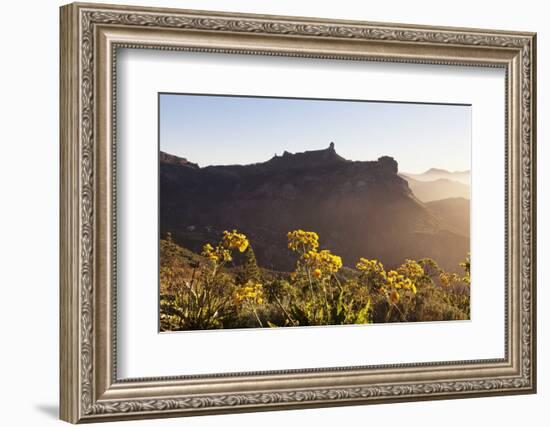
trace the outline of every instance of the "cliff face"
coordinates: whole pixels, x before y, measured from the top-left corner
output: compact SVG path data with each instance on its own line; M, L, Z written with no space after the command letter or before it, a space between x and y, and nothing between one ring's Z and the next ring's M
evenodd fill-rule
M399 264L406 258L432 257L448 268L454 268L469 250L469 239L445 230L441 222L413 196L406 181L397 175L397 162L389 157L382 157L376 161L364 162L349 161L339 156L332 145L327 149L294 154L285 153L264 163L242 166L214 166L202 168L188 162L176 162L171 155L169 161L164 161L161 154L160 173L160 201L161 235L169 231L185 247L198 252L206 241L216 241L224 229L238 229L250 237L259 263L263 267L286 271L293 269L295 258L286 248L286 233L297 228L318 232L322 246L342 256L345 265L353 266L360 256L379 259L389 267Z

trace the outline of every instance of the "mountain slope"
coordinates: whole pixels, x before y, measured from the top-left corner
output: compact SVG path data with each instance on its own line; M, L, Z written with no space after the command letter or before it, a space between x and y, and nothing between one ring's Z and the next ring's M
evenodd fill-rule
M470 201L467 199L458 197L456 198L449 198L425 203L426 208L440 219L442 225L448 229L466 237L470 235Z
M286 232L300 228L318 232L322 246L342 256L345 265L352 267L360 256L380 259L389 267L399 264L406 258L432 257L447 268L454 269L469 249L469 238L447 230L440 220L413 196L407 182L397 174L397 162L389 157L382 157L376 161L362 162L349 161L339 156L332 145L327 149L291 154L287 152L264 163L246 165L197 167L172 161L160 163L160 213L161 235L170 231L178 242L194 251L199 251L203 243L216 241L224 229L237 229L245 233L253 244L259 264L264 267L287 271L294 267L295 258L286 248Z

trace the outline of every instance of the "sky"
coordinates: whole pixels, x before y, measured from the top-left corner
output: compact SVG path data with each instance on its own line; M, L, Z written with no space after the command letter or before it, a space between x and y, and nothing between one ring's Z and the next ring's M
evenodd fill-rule
M292 153L326 148L333 141L337 153L348 160L374 160L385 155L393 157L397 160L400 172L420 173L432 168L460 171L470 169L471 143L471 106L442 104L393 103L383 102L226 96L174 94L159 94L159 134L161 150L187 159L203 167L211 165L248 164L267 161L276 154L281 155L285 150Z

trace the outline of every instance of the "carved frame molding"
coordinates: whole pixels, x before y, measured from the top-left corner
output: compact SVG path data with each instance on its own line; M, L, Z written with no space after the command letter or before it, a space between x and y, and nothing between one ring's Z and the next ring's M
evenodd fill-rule
M85 4L71 4L61 8L61 312L61 419L74 422L200 414L474 396L507 393L533 393L536 388L535 289L535 34L494 31L283 17ZM507 76L507 225L506 236L508 244L506 357L501 360L457 362L254 373L186 378L165 378L118 381L116 375L116 288L110 281L116 282L116 202L114 137L116 126L116 49L121 47L181 50L401 62L506 67Z

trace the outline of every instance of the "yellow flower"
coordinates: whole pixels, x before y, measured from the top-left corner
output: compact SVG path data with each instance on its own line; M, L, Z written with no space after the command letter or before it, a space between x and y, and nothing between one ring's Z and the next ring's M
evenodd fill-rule
M404 279L401 283L403 288L406 289L411 289L413 285L413 282L408 278L406 279Z
M203 246L203 251L202 249L201 255L216 263L221 260L225 262L228 262L232 260L231 252L218 245L215 249L211 244L208 243Z
M393 270L391 270L387 272L387 282L390 286L394 286L398 279L398 275L397 271Z
M395 304L399 301L400 297L400 295L397 290L392 290L390 293L390 302L394 304Z
M313 274L316 278L320 278L322 274L322 271L318 268L313 271Z
M444 272L440 273L439 278L442 284L446 286L447 286L454 282L460 282L460 277L455 273L451 273Z
M211 244L208 243L203 246L203 251L202 249L201 255L211 260L212 261L217 262L219 259L219 255L215 249L213 248Z
M202 254L204 256L208 256L214 249L210 243L206 243L203 247Z
M236 304L240 304L244 302L247 302L251 304L259 305L263 304L264 300L263 288L262 284L258 283L253 283L252 281L248 281L246 284L238 288L234 293L233 297Z
M230 251L226 249L220 249L221 256L225 262L230 262L232 259L231 253Z
M288 243L288 248L294 251L300 251L304 252L315 251L319 246L317 233L313 232L306 231L299 229L287 233Z
M390 270L387 274L386 281L386 285L393 289L396 293L398 289L402 289L409 290L416 295L417 290L414 282L409 278L404 276L403 274L399 274L397 270ZM399 299L399 295L397 298ZM391 293L390 298L391 300Z
M243 252L247 249L249 245L249 241L245 235L234 230L230 232L226 230L223 233L222 244L225 248L230 249L237 249L241 252Z
M322 250L319 254L319 258L320 268L324 271L331 273L335 273L343 266L341 257L334 255L328 250Z
M328 250L323 250L319 252L313 251L309 251L302 256L302 261L309 266L315 270L320 270L321 273L332 274L338 272L342 265L342 260L340 256L334 255Z
M377 260L371 260L364 258L360 258L357 264L356 263L356 268L361 271L370 272L381 273L385 273L383 264Z
M420 278L424 275L424 270L422 266L417 262L413 260L407 259L404 264L403 264L397 269L399 273L413 280L416 280Z

